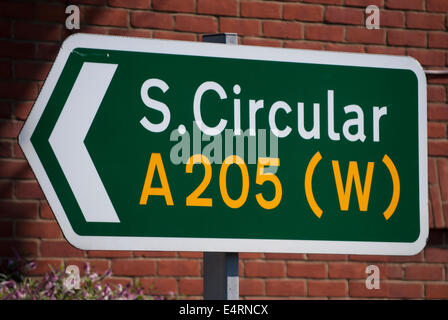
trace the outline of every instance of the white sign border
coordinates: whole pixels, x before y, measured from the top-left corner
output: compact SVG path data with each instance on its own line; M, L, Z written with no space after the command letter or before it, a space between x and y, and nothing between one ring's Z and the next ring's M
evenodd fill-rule
M413 255L419 253L426 245L428 230L427 123L426 77L420 64L412 57L305 50L248 46L237 46L209 43L149 39L87 34L78 33L70 36L65 40L37 99L19 135L19 143L35 174L56 217L66 239L77 248L87 250L123 250L180 251L235 252L269 252L298 253L399 255ZM272 61L349 66L412 70L418 79L419 137L419 181L420 233L418 239L414 242L325 241L307 240L238 239L216 238L143 237L83 236L77 234L73 229L39 158L30 140L32 135L54 89L70 54L75 48L88 48L169 54Z

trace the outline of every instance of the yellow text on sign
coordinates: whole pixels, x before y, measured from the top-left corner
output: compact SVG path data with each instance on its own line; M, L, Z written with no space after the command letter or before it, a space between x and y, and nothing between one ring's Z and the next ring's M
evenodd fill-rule
M341 211L348 211L350 202L350 197L353 183L354 181L360 211L368 211L368 207L375 162L368 162L366 174L364 181L364 187L361 183L361 180L358 168L358 163L355 161L350 161L347 174L345 187L342 180L339 161L333 159L332 165L339 205ZM309 162L305 174L305 193L307 201L313 213L320 219L323 212L317 203L313 193L312 182L314 172L318 164L322 158L321 152L316 152ZM385 165L391 175L393 191L391 200L388 207L382 214L387 221L393 215L398 205L400 194L400 181L396 167L388 155L384 155L382 161Z
M219 179L219 185L221 196L225 204L229 207L235 209L239 208L245 204L249 193L249 175L247 167L243 159L236 155L230 155L224 160L220 170ZM163 196L167 205L175 205L172 196L162 158L159 153L152 153L150 159L145 180L140 199L140 205L146 205L148 201L148 196ZM256 185L262 185L266 182L271 182L274 186L275 194L272 200L266 200L262 193L257 193L255 196L258 203L264 209L271 210L275 208L280 204L283 192L281 182L275 174L264 171L265 167L273 166L280 167L280 158L258 158L256 176ZM204 177L201 183L197 186L195 190L186 197L186 206L213 207L213 199L209 198L201 197L211 181L212 177L212 169L211 164L208 158L201 154L195 154L188 159L185 170L189 175L193 173L194 164L201 164L205 169ZM242 189L240 195L237 199L233 199L229 196L227 182L227 174L228 170L231 165L236 165L240 168L242 183ZM152 183L156 169L162 185L161 187L152 187Z

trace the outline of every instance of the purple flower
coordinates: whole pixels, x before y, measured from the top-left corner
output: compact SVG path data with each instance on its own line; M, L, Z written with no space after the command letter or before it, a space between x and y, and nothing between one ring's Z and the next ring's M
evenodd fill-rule
M85 262L84 265L84 270L86 274L90 274L91 268L89 263L87 262Z
M37 265L36 262L32 261L33 262L30 262L24 267L28 270L33 270L35 269Z

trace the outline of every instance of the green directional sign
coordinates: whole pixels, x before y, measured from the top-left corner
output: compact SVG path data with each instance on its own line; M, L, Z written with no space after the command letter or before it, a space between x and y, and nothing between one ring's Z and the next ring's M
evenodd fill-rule
M428 233L427 192L426 81L421 65L411 57L342 53L144 39L77 34L65 41L18 139L68 241L81 249L342 253L365 254L415 254L424 247Z

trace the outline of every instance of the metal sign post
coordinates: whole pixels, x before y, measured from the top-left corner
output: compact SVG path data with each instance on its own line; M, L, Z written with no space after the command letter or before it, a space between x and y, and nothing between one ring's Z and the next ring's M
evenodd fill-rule
M238 265L239 261L238 257L238 253L230 252L204 252L203 265L204 270L203 281L203 292L205 300L239 300L239 286ZM203 35L203 42L208 42L230 44L238 44L237 34L233 33L223 33L219 34Z

